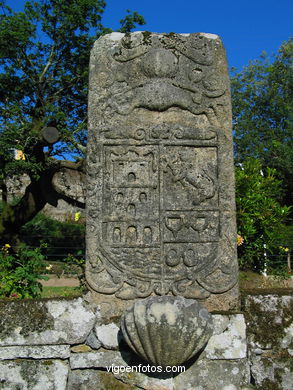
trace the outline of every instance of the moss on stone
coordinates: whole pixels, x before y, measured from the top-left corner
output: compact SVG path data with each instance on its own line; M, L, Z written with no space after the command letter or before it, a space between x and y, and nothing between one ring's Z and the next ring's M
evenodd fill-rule
M176 33L175 32L171 32L167 34L166 33L166 37L171 38L175 38L176 37Z
M123 46L128 49L131 49L131 33L127 32L124 35L124 39L122 41Z
M289 295L290 297L293 293L293 289L291 288L252 288L250 289L241 289L241 296L245 299L246 296L253 295L270 295L285 296Z
M242 315L244 314L243 311L237 310L226 311L224 310L211 310L210 313L216 315L235 315L242 314Z
M262 356L263 358L267 358L278 359L278 361L290 361L293 366L293 361L291 356L288 351L289 350L284 349L274 352L276 351L270 351L272 350L263 353Z
M24 300L14 301L0 300L0 333L2 338L14 334L14 330L19 327L21 336L26 336L34 332L40 332L45 330L54 328L54 320L51 314L49 314L44 301L40 300Z
M111 374L105 372L101 372L100 377L100 389L103 390L133 390L137 388L132 385L126 384L118 380Z
M282 390L282 387L274 381L272 381L269 379L265 379L260 386L257 386L257 390Z
M113 316L112 316L104 320L106 321L103 321L103 324L106 325L113 323L119 326L120 326L121 316L115 316L117 315Z
M147 45L151 44L151 39L152 33L148 31L144 31L142 32L143 38L143 44Z
M42 361L42 364L45 366L52 366L53 365L53 361L51 360L46 360Z
M38 380L37 379L39 376L39 361L21 359L21 361L19 365L20 367L20 373L22 378L27 382L28 386L28 388L32 389L35 385L37 385Z
M245 310L245 315L247 322L249 325L247 329L248 335L253 337L254 341L259 343L261 345L269 345L276 346L276 342L281 340L285 335L285 330L292 322L293 305L293 301L292 299L287 307L279 303L278 308L278 316L280 317L280 321L274 321L273 317L274 313L264 310L261 302L257 302L250 300Z
M78 344L80 345L76 345L72 347L71 348L71 352L76 353L85 353L93 351L91 350L93 349L89 346L84 344Z

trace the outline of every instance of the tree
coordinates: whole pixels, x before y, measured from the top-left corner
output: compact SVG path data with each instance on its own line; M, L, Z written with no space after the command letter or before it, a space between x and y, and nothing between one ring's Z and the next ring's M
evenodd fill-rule
M282 192L281 181L276 178L277 173L276 170L268 167L264 170L259 160L251 158L247 158L242 165L236 167L236 195L238 238L238 256L241 269L252 269L261 272L264 268L264 254L265 250L269 254L279 251L280 243L279 238L284 223L289 214L290 208L286 206L281 206L279 202Z
M241 163L248 157L258 158L263 165L276 169L279 178L284 182L285 196L283 200L284 204L292 204L293 176L293 128L292 124L293 114L292 108L293 92L293 38L282 44L277 55L273 57L271 61L265 55L259 60L252 62L240 72L234 74L231 80L233 111L233 117L235 136L235 152L236 162Z
M83 208L83 204L57 191L53 182L54 175L63 169L83 170L86 139L86 124L89 52L94 42L101 34L112 31L101 24L101 18L106 3L102 0L54 0L26 1L23 12L15 12L0 0L0 157L0 183L2 191L3 211L0 218L0 234L4 244L16 239L21 226L31 219L48 203L56 206L59 198ZM9 176L25 173L29 175L30 181L23 197L14 205L8 204L6 181ZM145 20L138 14L129 12L121 22L121 32L127 32L138 24L143 25ZM15 160L12 153L16 149L23 153L24 159ZM65 158L68 153L76 155L76 161L67 161Z

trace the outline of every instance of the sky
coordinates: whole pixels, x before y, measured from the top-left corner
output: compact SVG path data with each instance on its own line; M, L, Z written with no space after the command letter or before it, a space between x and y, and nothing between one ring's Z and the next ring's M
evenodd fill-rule
M229 67L235 67L239 70L251 60L257 59L264 50L269 54L276 53L282 42L293 36L293 0L246 0L242 1L236 0L207 0L203 1L189 0L116 0L106 0L107 4L103 19L105 25L115 29L119 27L118 22L125 14L125 9L136 11L145 17L147 24L137 29L155 32L165 32L188 33L197 32L214 33L221 37L226 49Z
M168 32L184 33L201 32L217 34L221 37L226 49L229 68L236 67L239 71L252 60L257 59L265 51L270 55L277 52L282 42L293 36L293 0L246 0L242 1L232 0L208 0L204 1L188 0L105 0L107 4L102 21L105 26L114 29L119 29L119 20L125 16L127 9L140 13L146 19L146 25L140 27L136 30L145 30L153 32ZM6 0L7 4L16 10L20 10L25 0Z

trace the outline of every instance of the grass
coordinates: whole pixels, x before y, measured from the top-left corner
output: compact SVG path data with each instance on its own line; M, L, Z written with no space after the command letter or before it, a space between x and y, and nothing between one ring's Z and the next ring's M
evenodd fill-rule
M41 297L43 298L47 298L66 297L77 297L82 295L83 293L80 287L43 287L43 289Z
M282 276L275 276L271 275L267 277L255 272L251 271L239 271L239 277L240 289L257 289L280 288L285 288L292 287L292 283L290 275L288 273L288 277Z
M240 271L239 280L240 278L240 289L255 289L280 288L285 288L292 287L292 282L290 283L290 279L286 279L281 277L265 277L259 274L255 273L251 271ZM73 297L83 296L83 290L79 287L50 287L44 285L41 298Z

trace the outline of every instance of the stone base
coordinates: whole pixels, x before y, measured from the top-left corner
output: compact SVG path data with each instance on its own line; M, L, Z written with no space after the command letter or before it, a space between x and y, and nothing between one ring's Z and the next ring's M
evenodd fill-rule
M120 329L120 317L125 308L126 303L121 304L121 309L114 313L108 300L98 303L90 301L89 297L65 300L0 301L0 389L7 390L121 390L247 390L251 388L258 390L290 390L293 384L291 375L292 367L292 296L248 296L244 296L244 306L246 321L243 313L232 313L212 314L214 325L213 334L204 349L184 365L172 368L155 367L142 360L129 349L122 337ZM265 326L264 319L269 315L271 329L280 328L279 334L274 333L274 337L267 331L267 337L261 336L260 329Z
M250 376L246 350L245 322L243 314L213 314L214 332L204 350L184 365L176 367L155 367L144 361L131 351L123 339L120 329L120 317L130 302L121 302L119 307L108 302L106 297L98 303L88 296L83 299L79 298L71 300L51 300L2 302L0 313L3 323L0 329L0 388L7 390L14 390L18 388L25 390L75 390L80 389L91 390L134 389L157 390L184 390L191 389L218 390L239 389L248 384Z

